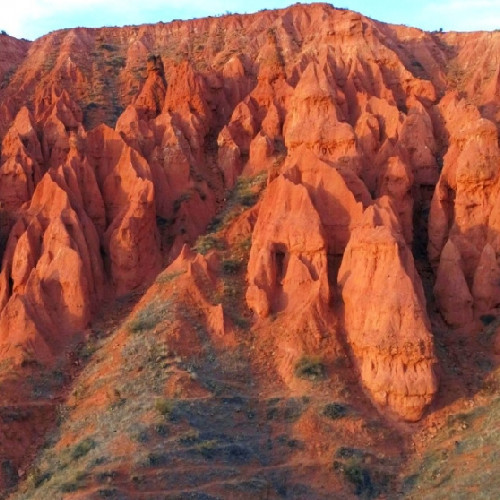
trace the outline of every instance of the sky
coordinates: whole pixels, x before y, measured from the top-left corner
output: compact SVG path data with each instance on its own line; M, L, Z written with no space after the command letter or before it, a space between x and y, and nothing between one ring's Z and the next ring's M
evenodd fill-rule
M197 17L214 16L227 13L229 4L231 12L242 13L255 12L265 8L269 9L282 8L294 3L294 0L233 0L229 3L222 0L191 0L185 1L171 0L10 0L8 9L4 9L0 21L0 29L15 37L33 40L54 30L79 26L90 27L133 25L147 23L168 22L174 19L189 19ZM500 0L335 0L334 6L357 11L367 16L381 21L417 27L429 31L443 29L447 31L500 30ZM307 1L301 3L313 3Z

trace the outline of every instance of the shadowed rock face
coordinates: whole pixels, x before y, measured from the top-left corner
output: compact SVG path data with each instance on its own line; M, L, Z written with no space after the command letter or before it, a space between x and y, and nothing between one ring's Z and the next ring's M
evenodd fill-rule
M140 114L145 118L154 118L161 112L165 98L167 83L165 79L164 66L161 56L151 55L147 58L147 79L141 91L135 101L135 107Z
M482 117L477 108L458 99L457 94L451 93L444 98L440 104L444 121L447 127L449 147L444 158L444 165L432 199L429 221L429 257L437 272L437 279L434 291L444 317L449 324L456 327L470 327L474 320L485 314L494 313L500 303L496 255L499 250L498 230L497 226L500 152L498 145L498 133L494 123Z
M352 364L368 397L382 410L407 421L418 421L435 396L438 386L434 342L422 287L414 259L431 264L434 275L428 287L447 326L475 336L479 317L497 314L500 303L500 153L498 143L500 116L499 65L500 33L428 34L412 28L386 25L323 3L245 16L231 16L135 27L60 30L30 43L0 35L0 366L10 370L38 362L50 367L63 362L66 349L81 338L103 303L146 289L162 269L174 262L190 269L186 279L199 280L192 293L222 269L214 257L198 258L189 251L217 214L225 213L234 193L255 174L267 174L267 186L256 206L225 222L225 251L245 239L251 245L244 292L237 296L254 312L247 326L266 349L272 344L274 358L269 362L285 386L295 391L294 364L301 356L325 354L331 375L339 358ZM225 343L227 306L200 300L212 329ZM13 462L22 463L23 451L12 451ZM278 336L273 328L274 319L282 330Z

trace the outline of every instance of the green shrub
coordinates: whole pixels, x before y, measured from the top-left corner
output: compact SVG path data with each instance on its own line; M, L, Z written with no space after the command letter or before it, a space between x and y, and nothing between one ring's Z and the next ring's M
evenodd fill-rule
M46 482L50 480L52 476L52 472L41 472L39 468L33 466L28 472L26 479L27 484L29 488L37 488Z
M156 424L154 427L155 432L160 436L163 437L167 436L169 432L167 425L163 424Z
M83 457L89 453L93 449L96 447L96 442L90 438L86 438L79 443L73 450L71 454L72 459L76 460Z
M152 315L150 311L146 309L140 311L136 316L129 324L129 330L134 333L142 331L151 329L156 326L157 322L156 318Z
M200 237L197 242L195 246L196 251L201 254L204 255L213 249L216 250L224 250L224 245L222 241L212 235L208 234Z
M295 376L301 379L315 381L323 379L326 377L325 368L323 363L319 357L314 357L304 356L296 363L295 368Z
M179 437L179 442L184 445L192 445L197 442L199 441L199 432L198 432L194 430L190 430L183 434Z
M371 479L370 472L365 468L358 464L349 464L344 467L344 474L347 480L355 486L355 494L359 496L363 494L369 498L373 497L374 491L374 487Z
M100 46L101 49L106 50L111 52L116 50L118 49L114 46L110 44L104 43L103 42Z
M237 274L241 267L241 262L235 259L224 259L222 262L222 269L225 275L226 274Z
M347 406L337 402L333 402L326 405L322 412L323 415L333 420L343 418L350 412Z
M104 489L99 489L98 491L98 495L102 498L120 498L119 492L120 491L115 488L108 488Z
M207 459L211 459L214 458L217 448L217 441L215 440L207 440L209 441L204 441L197 446L198 450L203 457Z
M78 491L78 490L81 486L78 482L74 481L70 482L63 483L60 487L60 491L64 493L69 493Z
M155 400L155 408L162 416L166 417L170 416L170 415L173 410L175 406L173 401L168 399L163 398L159 398Z
M364 451L360 449L348 447L340 447L336 452L336 457L338 458L349 459L362 459L366 455Z

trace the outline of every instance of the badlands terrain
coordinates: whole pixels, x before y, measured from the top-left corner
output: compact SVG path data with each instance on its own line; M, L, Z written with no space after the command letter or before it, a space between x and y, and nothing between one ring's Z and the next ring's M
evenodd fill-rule
M500 494L500 148L500 32L428 33L409 27L384 24L319 2L275 11L118 28L60 30L30 42L0 34L0 499L166 499L497 498Z

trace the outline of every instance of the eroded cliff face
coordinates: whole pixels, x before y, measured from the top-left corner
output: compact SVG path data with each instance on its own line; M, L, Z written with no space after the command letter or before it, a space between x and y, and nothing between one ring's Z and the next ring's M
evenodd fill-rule
M294 372L303 358L322 359L321 376L338 376L336 366L347 366L368 397L383 414L408 421L418 421L437 395L439 371L426 299L415 261L432 266L433 276L426 284L447 327L474 337L480 328L480 318L497 315L500 302L499 128L500 98L498 65L500 34L428 34L415 29L381 24L360 15L321 3L246 16L236 15L147 26L90 30L80 28L53 33L28 44L0 36L0 77L9 73L0 89L0 257L0 366L5 380L13 373L21 373L20 384L33 365L53 368L64 364L67 351L88 334L88 328L104 304L144 291L168 264L172 273L184 272L186 284L215 344L235 348L234 328L255 334L254 365L264 364L289 391L304 391ZM233 193L256 176L268 180L263 192L252 191L236 216L224 219L221 249L207 236L215 251L203 257L189 250L231 207ZM242 247L250 254L239 253L238 270L245 274L244 290L225 303L207 299L220 293L217 275L231 270L235 260L218 254ZM0 450L17 467L26 463L27 455L16 446ZM244 323L231 316L235 299L246 310Z
M365 211L359 225L353 232L345 251L338 277L345 308L345 327L347 338L364 384L377 404L386 407L407 420L419 420L423 411L432 400L437 390L437 378L433 368L436 362L422 285L414 266L413 258L405 240L394 206L387 197L383 197ZM387 290L398 290L392 294Z

